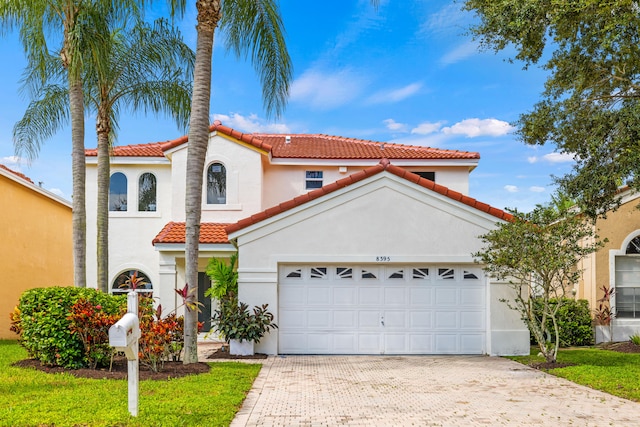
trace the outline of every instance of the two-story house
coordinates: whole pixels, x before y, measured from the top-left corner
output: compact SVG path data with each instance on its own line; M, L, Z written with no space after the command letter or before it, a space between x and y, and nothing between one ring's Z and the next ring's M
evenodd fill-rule
M510 214L468 197L468 174L478 165L479 153L401 145L315 134L245 134L216 122L212 125L203 179L200 269L203 273L210 257L227 257L237 249L239 253L239 299L251 305L268 303L280 328L262 339L256 350L273 354L529 354L528 332L518 315L499 300L509 296L509 288L488 278L470 255L482 247L478 236L495 227L496 222L510 220ZM174 289L185 286L185 192L188 139L184 137L171 141L117 147L113 149L110 192L109 273L113 292L121 292L124 278L137 270L163 307L174 308L178 303ZM95 252L95 222L96 150L86 150L87 192L88 279L96 277ZM208 279L200 273L200 301L204 302L203 321L210 315L211 303L202 296Z

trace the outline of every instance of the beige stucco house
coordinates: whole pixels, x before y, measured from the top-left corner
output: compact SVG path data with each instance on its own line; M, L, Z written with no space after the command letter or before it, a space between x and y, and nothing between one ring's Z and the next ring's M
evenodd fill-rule
M268 303L280 328L263 338L255 351L277 354L529 354L529 336L525 324L500 299L509 297L509 287L486 276L470 255L482 245L477 237L511 216L468 196L469 173L478 165L479 153L400 145L317 134L245 134L216 122L212 124L203 181L200 257L200 300L205 303L202 320L210 317L211 303L202 294L209 284L204 272L209 257L227 257L237 249L239 253L239 299L251 305ZM184 287L185 195L187 137L171 141L114 148L110 194L110 274L113 292L121 292L122 277L139 270L149 282L148 289L166 309L178 305L174 289ZM95 214L91 188L96 186L96 150L86 150L89 254L95 246ZM95 261L88 255L88 283L96 276Z
M597 310L604 293L603 287L615 290L609 304L614 315L611 325L612 341L627 341L632 334L640 334L640 212L638 208L640 201L640 194L625 188L620 191L621 203L619 209L607 213L606 218L598 219L595 226L600 237L607 240L602 248L585 260L580 267L584 270L583 279L580 283L577 290L577 297L588 300L592 309Z

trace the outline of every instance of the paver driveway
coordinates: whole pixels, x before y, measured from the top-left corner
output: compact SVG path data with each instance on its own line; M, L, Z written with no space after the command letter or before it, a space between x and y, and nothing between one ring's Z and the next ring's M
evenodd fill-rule
M401 426L405 425L426 426L552 426L640 426L640 404L622 399L566 381L502 358L453 356L409 356L403 357L381 356L276 356L265 360L262 371L231 426Z

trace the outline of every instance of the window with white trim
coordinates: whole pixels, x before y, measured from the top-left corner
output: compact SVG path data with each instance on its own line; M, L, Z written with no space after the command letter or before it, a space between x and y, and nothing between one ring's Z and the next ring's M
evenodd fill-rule
M207 169L207 204L226 204L227 184L226 167L221 163L217 162L210 165Z
M144 273L138 270L133 269L131 270L126 270L117 276L112 285L112 293L116 295L121 294L125 294L133 290L139 293L144 293L151 294L153 291L152 283L148 276Z
M144 173L139 177L138 192L138 211L143 212L155 212L157 208L156 191L156 178L154 174L150 173Z
M615 257L615 305L616 317L621 318L640 318L640 236L636 236L628 245L625 252L626 255Z
M323 187L323 171L306 171L305 182L305 189L309 190L312 189L317 189Z
M110 176L109 199L109 211L127 211L127 178L122 172L115 172Z

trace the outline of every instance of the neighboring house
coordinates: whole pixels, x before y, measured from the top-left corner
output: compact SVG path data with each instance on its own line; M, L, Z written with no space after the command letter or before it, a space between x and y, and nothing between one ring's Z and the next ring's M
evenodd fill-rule
M487 278L470 255L482 247L478 237L511 216L467 196L469 174L479 163L478 153L391 144L325 135L244 134L216 122L212 127L205 165L199 271L203 272L210 257L226 257L239 250L239 299L251 305L268 303L280 328L262 339L256 350L271 354L529 354L529 336L525 324L500 299L509 298L510 288ZM113 148L110 196L110 276L113 292L123 292L122 282L136 270L149 282L148 289L168 311L180 304L174 290L185 285L185 197L187 137L171 141ZM96 150L86 150L87 188L88 284L95 280L95 222ZM202 320L209 318L212 302L202 296L209 283L204 273L200 273L200 301L205 303Z
M0 260L2 260L0 288L0 339L16 339L17 335L10 331L9 313L18 305L20 295L26 290L38 287L55 286L73 286L72 229L72 208L69 202L33 183L31 179L0 164L0 192L3 202L0 212Z
M597 232L601 239L607 239L603 247L584 261L580 267L584 270L583 279L577 290L577 298L587 299L594 311L599 307L603 294L603 286L616 289L609 303L615 315L611 325L612 341L627 341L631 335L640 333L640 213L637 208L640 203L640 194L626 188L620 191L621 205L619 209L608 212L606 219L598 219L596 223Z

